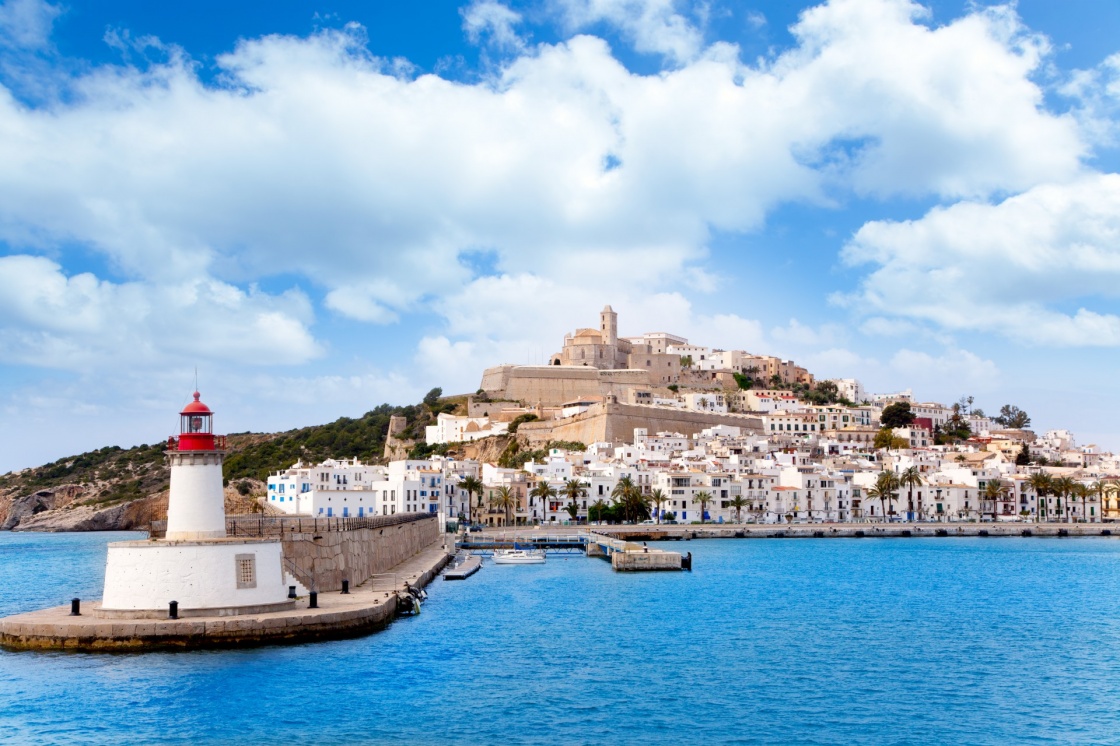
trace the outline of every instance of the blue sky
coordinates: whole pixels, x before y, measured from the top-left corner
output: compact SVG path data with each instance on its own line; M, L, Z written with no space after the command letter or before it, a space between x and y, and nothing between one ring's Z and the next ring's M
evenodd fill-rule
M545 361L569 329L590 325L607 302L619 311L621 334L668 330L704 344L791 357L822 377L858 377L874 392L912 388L920 399L950 402L969 394L989 413L1010 402L1030 412L1036 430L1070 427L1082 442L1120 449L1115 378L1120 340L1120 161L1120 4L1087 1L991 3L837 0L819 3L632 0L431 3L291 2L222 4L5 0L0 5L0 353L1 472L102 445L150 442L167 436L199 370L200 386L225 431L284 429L362 413L381 402L412 403L431 387L472 392L489 364Z

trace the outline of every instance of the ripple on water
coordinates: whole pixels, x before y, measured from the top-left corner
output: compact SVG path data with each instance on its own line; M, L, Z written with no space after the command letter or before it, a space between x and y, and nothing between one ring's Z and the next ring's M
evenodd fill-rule
M0 741L93 744L273 742L296 739L318 743L634 743L698 741L734 744L1116 743L1120 689L1119 544L1112 540L962 539L880 540L693 541L694 573L618 575L602 560L555 557L544 566L486 567L465 583L436 583L420 617L399 620L382 633L356 640L239 651L108 655L0 653ZM0 610L6 613L98 595L106 542L117 535L0 535Z

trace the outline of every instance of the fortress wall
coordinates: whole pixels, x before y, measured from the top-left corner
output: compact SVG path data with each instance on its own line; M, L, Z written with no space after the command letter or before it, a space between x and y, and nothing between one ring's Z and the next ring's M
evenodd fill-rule
M748 432L762 432L762 422L759 416L689 412L675 409L617 403L608 403L592 407L584 414L562 420L526 423L519 428L518 435L526 438L530 446L536 447L550 440L572 440L586 443L599 442L628 443L633 441L633 429L646 428L650 434L666 431L692 435L715 425L727 425L739 427Z
M628 398L629 390L636 387L649 389L649 373L644 370L601 370L588 366L501 366L487 370L483 375L482 388L494 397L523 401L529 407L539 403L546 406L555 406L579 398L614 395L620 398Z
M504 392L508 384L509 376L509 372L516 366L508 365L502 365L489 368L484 371L480 388L485 391L491 393L500 393Z

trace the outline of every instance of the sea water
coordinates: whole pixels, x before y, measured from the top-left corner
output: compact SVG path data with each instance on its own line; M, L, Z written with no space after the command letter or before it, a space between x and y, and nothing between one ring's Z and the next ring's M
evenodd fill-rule
M1112 539L967 538L878 539L697 540L669 545L694 554L692 573L620 574L600 559L552 555L544 566L495 566L490 563L466 582L433 582L422 613L362 639L246 650L111 654L0 652L0 741L22 743L143 744L337 744L360 743L458 744L839 743L893 744L1120 743L1120 542ZM125 534L0 535L0 615L98 597L107 543Z

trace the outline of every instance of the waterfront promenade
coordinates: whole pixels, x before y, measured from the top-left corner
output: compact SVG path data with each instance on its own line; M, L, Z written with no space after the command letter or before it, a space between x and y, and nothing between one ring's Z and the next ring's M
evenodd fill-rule
M348 594L338 592L320 593L317 598L318 608L309 608L308 598L298 599L294 609L269 613L172 619L109 619L96 616L96 604L83 605L82 616L70 616L70 605L13 615L0 620L0 645L9 649L122 650L251 646L265 644L305 642L359 636L379 629L391 622L397 612L398 596L408 593L404 584L422 588L433 579L450 558L443 544L437 542L387 572L374 576Z
M594 525L589 528L596 534L638 541L709 539L796 538L949 537L1081 537L1120 536L1120 524L1083 523L973 522L949 523L925 522L899 522L895 523L804 523L782 524L678 524ZM488 538L513 540L520 537L530 539L534 534L553 535L588 535L589 527L581 526L522 527L495 529L471 535L472 539Z

